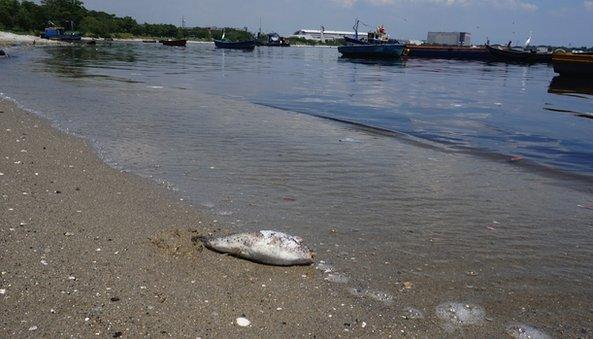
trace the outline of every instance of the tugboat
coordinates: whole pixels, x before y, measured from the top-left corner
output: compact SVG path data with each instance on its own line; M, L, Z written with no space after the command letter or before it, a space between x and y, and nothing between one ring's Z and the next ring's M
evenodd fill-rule
M366 38L359 38L358 31L359 20L357 19L354 27L355 31L355 38L344 37L346 41L346 45L338 47L338 51L346 58L380 59L400 59L405 49L405 45L394 39L390 39L383 25L378 26L374 32L369 32Z

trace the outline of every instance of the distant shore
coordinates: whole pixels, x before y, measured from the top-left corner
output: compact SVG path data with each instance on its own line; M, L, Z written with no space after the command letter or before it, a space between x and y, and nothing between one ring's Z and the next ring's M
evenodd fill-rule
M40 38L41 37L25 34L18 34L10 32L0 31L0 47L5 46L28 45L40 44L41 45L68 45L68 43L44 39ZM159 38L151 37L134 37L132 38L113 38L113 41L118 42L142 42L146 40L159 40ZM300 44L292 44L293 47L313 47L336 48L336 45L326 45L314 44L316 45ZM188 43L203 44L213 44L213 41L197 40L188 39ZM93 40L100 41L106 41L102 38L96 39L88 37L83 37L81 41L89 41Z

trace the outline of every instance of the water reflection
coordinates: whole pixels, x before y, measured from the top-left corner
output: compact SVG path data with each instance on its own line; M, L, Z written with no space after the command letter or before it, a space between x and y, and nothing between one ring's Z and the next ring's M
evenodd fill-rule
M548 92L556 94L578 94L593 95L593 80L584 78L573 78L569 77L556 76L552 80L549 86Z
M355 58L339 57L338 62L346 63L350 63L370 65L392 66L405 67L407 61L403 59L395 59L391 60L387 59L359 59Z
M91 45L76 45L55 47L46 49L46 57L38 61L36 65L39 70L51 73L55 73L61 77L74 78L103 78L111 80L135 83L133 80L112 75L100 74L93 69L108 68L116 68L120 64L135 64L138 60L138 50L127 44L122 44L114 48L112 45L101 46Z

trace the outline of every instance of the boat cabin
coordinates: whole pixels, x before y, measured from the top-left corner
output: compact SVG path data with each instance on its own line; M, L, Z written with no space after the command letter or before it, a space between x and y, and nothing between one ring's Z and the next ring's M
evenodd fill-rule
M58 38L64 35L66 30L62 27L47 27L41 35L41 38L47 39Z
M268 40L267 45L270 46L287 46L289 45L289 41L283 37L276 33L272 33L268 34Z

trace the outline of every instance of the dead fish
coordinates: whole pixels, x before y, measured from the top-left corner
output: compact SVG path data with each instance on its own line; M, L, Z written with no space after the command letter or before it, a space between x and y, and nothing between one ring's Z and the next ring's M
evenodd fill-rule
M275 231L264 230L251 233L240 233L222 237L199 237L206 247L217 252L226 253L256 262L271 265L283 266L300 265L307 265L312 263L315 253L302 243L302 238Z

